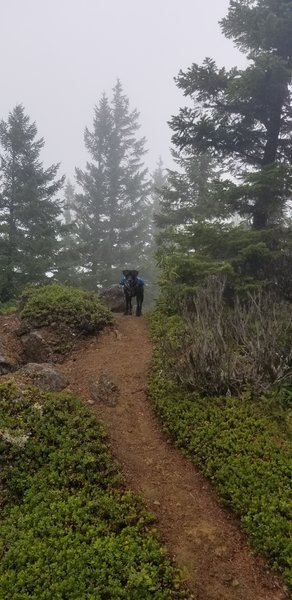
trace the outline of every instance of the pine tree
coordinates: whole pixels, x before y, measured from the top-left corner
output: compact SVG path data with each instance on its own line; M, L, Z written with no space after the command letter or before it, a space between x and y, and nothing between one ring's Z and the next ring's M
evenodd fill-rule
M208 274L223 271L228 274L231 296L261 287L271 288L283 297L292 300L291 267L292 233L286 218L292 191L292 142L290 133L292 124L291 95L292 61L292 0L231 0L227 17L221 21L223 32L247 55L248 65L245 70L218 68L212 59L206 59L201 67L195 63L186 73L180 72L176 84L193 102L193 106L181 109L179 115L172 118L173 141L179 154L199 155L208 152L220 167L221 175L212 191L209 216L205 213L206 201L203 193L202 220L190 219L184 203L180 212L184 178L176 180L164 202L164 228L175 226L175 244L172 249L177 255L163 258L166 279L171 272L183 286L197 285ZM176 217L181 216L182 227L177 225ZM239 226L235 226L238 215L243 221Z
M71 225L73 220L73 216L75 205L75 191L74 187L71 182L70 179L68 179L65 186L64 193L64 203L63 212L64 220L66 225Z
M149 307L153 306L154 302L158 295L158 286L159 270L157 266L157 259L156 255L157 249L157 237L159 231L156 224L156 214L159 210L160 206L161 191L166 182L166 176L161 156L152 175L150 196L151 202L151 207L149 225L149 240L144 249L143 273L147 282L147 292L145 300L145 304Z
M128 98L124 95L121 84L118 80L113 91L111 103L104 94L94 110L93 131L85 130L85 144L92 161L87 163L86 170L76 169L77 182L83 191L77 195L78 209L78 240L83 259L82 266L87 275L88 285L94 287L99 284L106 285L118 281L120 272L126 265L143 268L145 260L145 250L150 241L150 221L149 184L147 180L147 171L144 167L141 159L145 153L145 138L137 138L139 113L135 110L130 111Z
M78 217L78 209L75 198L76 196L74 186L68 178L64 189L63 210L63 218L64 222L61 227L60 236L59 250L57 258L57 266L55 278L62 283L73 285L77 285L81 284L79 275L80 255L78 245L76 232L77 232L76 220Z
M168 170L166 182L160 192L159 209L156 215L156 222L160 232L158 239L160 251L165 247L167 252L179 246L179 240L189 227L205 220L222 217L225 213L219 203L212 198L213 181L219 174L215 162L208 153L191 153L183 151L173 151L173 157L178 170Z
M157 232L157 229L155 219L155 215L157 215L160 211L161 192L167 181L167 176L164 169L163 162L161 157L159 157L156 168L153 173L152 178L151 195L153 215L153 232L154 236Z
M292 191L292 143L290 134L292 123L291 97L292 57L292 0L231 0L228 15L222 22L222 30L247 56L249 63L245 70L218 68L213 60L207 58L202 66L195 64L185 73L181 72L177 79L178 86L194 100L194 108L183 108L177 117L173 117L174 142L181 148L194 148L198 151L207 149L237 175L237 182L227 181L221 189L221 194L236 212L250 219L255 230L281 223Z
M44 144L44 139L36 139L37 131L35 123L30 123L30 119L24 112L23 105L17 105L9 115L7 122L1 121L0 126L1 161L0 174L0 271L1 275L0 292L0 300L5 301L16 295L21 288L28 283L41 282L45 280L47 272L55 269L55 261L58 248L58 241L57 237L60 230L60 216L61 212L60 203L56 196L63 184L63 178L56 179L58 165L53 165L45 170L40 160L40 153Z

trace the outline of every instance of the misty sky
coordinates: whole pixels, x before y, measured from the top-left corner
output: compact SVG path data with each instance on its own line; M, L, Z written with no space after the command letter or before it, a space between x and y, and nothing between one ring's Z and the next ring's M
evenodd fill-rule
M227 14L229 0L0 0L2 26L0 39L1 59L1 77L0 118L7 119L8 113L17 103L23 103L27 114L37 123L39 135L45 137L45 148L42 155L45 167L54 162L61 162L60 174L64 173L74 181L74 166L83 167L88 157L84 147L83 136L85 125L91 130L94 106L104 91L109 95L117 77L120 78L132 108L136 108L140 111L141 133L147 137L148 156L144 159L152 171L160 154L166 167L171 165L169 152L171 132L166 122L185 103L182 94L176 87L173 79L181 68L186 69L194 62L201 62L205 56L211 56L221 65L230 66L243 63L243 58L221 33L218 20Z

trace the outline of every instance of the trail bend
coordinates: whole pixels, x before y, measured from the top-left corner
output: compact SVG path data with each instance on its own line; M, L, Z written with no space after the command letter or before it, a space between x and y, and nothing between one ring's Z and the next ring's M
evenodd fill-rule
M163 432L146 396L147 380L152 354L152 346L144 319L116 315L116 328L102 333L97 337L85 342L83 347L73 352L63 364L62 369L71 382L69 390L90 402L90 385L104 372L110 374L119 386L120 395L118 404L113 408L96 402L92 407L98 418L103 422L109 434L113 453L121 465L128 486L131 490L142 493L150 510L156 515L161 538L169 554L179 566L184 568L188 585L197 600L283 600L286 596L276 578L268 572L263 560L252 556L246 537L241 533L238 524L231 514L220 505L210 484L200 473L169 441Z

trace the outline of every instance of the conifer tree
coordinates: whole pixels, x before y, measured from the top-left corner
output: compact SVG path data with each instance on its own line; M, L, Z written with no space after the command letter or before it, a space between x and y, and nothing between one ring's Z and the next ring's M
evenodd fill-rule
M163 164L162 158L160 156L156 168L152 175L152 181L151 194L152 206L153 214L154 216L160 212L160 206L161 194L162 188L166 185L167 178ZM154 221L154 230L156 233L156 226Z
M218 68L213 60L207 58L202 66L195 64L185 73L180 72L176 82L186 95L194 100L194 107L181 109L179 116L172 118L175 144L180 148L194 148L198 151L208 150L237 174L237 182L226 181L219 192L243 217L250 218L254 229L262 229L282 221L287 203L292 194L292 143L290 134L292 123L291 99L292 55L292 0L231 0L227 17L221 23L223 32L247 55L248 65L245 70Z
M208 152L220 167L222 175L212 193L211 213L200 222L195 220L180 230L180 256L169 261L168 270L176 273L181 272L181 280L188 284L197 282L209 273L226 269L230 275L230 284L233 290L243 292L263 286L274 289L280 296L292 299L292 273L291 269L292 241L291 229L286 217L292 193L292 142L290 133L292 125L291 94L292 64L292 0L231 0L227 17L221 21L222 31L246 55L248 63L246 70L218 68L212 59L206 59L202 66L195 64L185 72L179 72L177 86L193 101L193 105L181 109L179 114L171 119L176 152L197 155ZM174 220L175 198L169 207L165 204L166 219ZM242 219L242 224L235 226L237 215ZM229 218L222 222L219 212ZM179 267L169 263L181 261Z
M64 203L63 212L64 220L66 225L71 225L72 222L74 217L73 216L75 205L75 191L74 187L71 182L70 179L68 179L65 186L64 191Z
M145 300L146 305L152 306L158 295L158 283L159 271L157 265L157 258L156 254L157 248L157 237L159 231L156 224L156 213L159 212L160 206L161 191L166 182L166 175L161 156L157 162L157 166L152 175L150 198L151 200L151 208L149 226L149 240L144 249L143 273L147 282L147 292Z
M58 165L53 165L45 170L40 160L40 153L44 144L44 139L36 139L37 131L35 123L31 123L29 117L25 114L23 105L17 105L9 115L7 122L1 120L0 127L1 161L0 172L0 300L5 301L15 296L22 287L28 283L41 282L45 280L47 272L55 269L56 257L58 249L58 235L61 223L59 218L61 213L60 201L56 197L63 184L63 178L56 180Z
M171 247L177 247L181 236L190 226L212 218L222 216L222 207L215 201L211 194L214 179L219 176L216 167L215 162L208 153L193 153L182 151L178 152L173 151L173 157L178 170L168 170L166 182L160 191L159 209L156 214L156 222L160 232L158 239L160 251L164 245L168 252Z
M68 178L64 189L63 210L63 217L64 221L61 228L59 250L57 260L57 267L55 276L57 280L63 283L71 285L80 284L79 272L80 270L80 256L78 246L76 231L76 221L78 210L75 199L75 190L73 185Z
M92 161L87 163L86 170L76 169L77 182L82 191L77 195L78 209L77 229L79 246L82 256L82 267L87 274L88 285L94 287L99 284L106 285L119 281L120 272L126 265L143 268L145 257L145 249L150 242L150 221L149 184L147 178L147 172L142 161L145 150L145 139L137 137L139 127L137 110L130 110L128 98L124 94L121 84L118 80L113 90L113 96L111 101L104 95L95 107L92 131L85 130L85 145Z

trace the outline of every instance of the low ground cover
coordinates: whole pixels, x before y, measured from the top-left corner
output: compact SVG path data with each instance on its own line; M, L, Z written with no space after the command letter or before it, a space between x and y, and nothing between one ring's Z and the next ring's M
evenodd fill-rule
M0 447L2 468L1 472L0 579L0 595L3 600L22 600L95 599L176 599L189 597L181 585L178 574L166 556L157 539L151 515L146 511L141 499L124 489L118 469L110 454L104 431L90 412L79 400L66 394L50 394L31 388L17 388L13 382L0 385Z
M248 391L238 396L202 397L198 393L187 391L179 382L174 380L168 366L164 335L172 335L176 331L175 338L179 347L178 331L181 325L179 317L167 316L165 314L154 318L152 324L156 348L150 391L151 398L165 428L185 454L212 480L222 500L232 508L241 520L244 530L249 534L255 550L265 554L272 565L282 572L287 583L292 585L291 558L292 554L291 531L291 473L292 469L289 419L292 396L292 389L288 385L273 391L259 398L254 398Z

